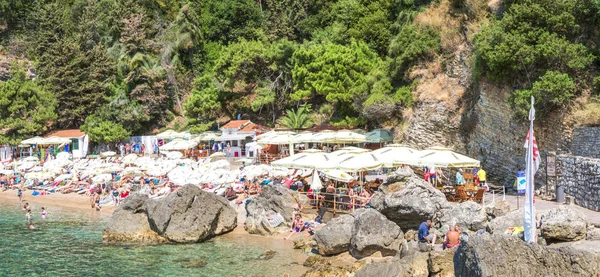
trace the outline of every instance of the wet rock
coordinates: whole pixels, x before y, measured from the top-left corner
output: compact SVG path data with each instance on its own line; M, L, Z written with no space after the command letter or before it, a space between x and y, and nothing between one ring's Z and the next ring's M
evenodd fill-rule
M263 260L269 260L273 258L277 253L277 251L271 250L267 250L262 254L260 255L258 259Z
M428 265L429 271L429 276L444 277L451 277L455 276L454 273L454 264L453 260L457 247L453 247L455 248L446 249L442 251L433 251L429 253Z
M309 236L311 237L302 237L294 240L294 249L302 249L305 253L311 252L312 249L317 247L317 243L314 238L315 237Z
M103 242L108 243L146 243L150 244L167 242L167 240L151 229L146 214L146 201L148 201L148 197L140 194L134 194L124 200L120 206L116 209L103 233Z
M315 232L314 238L317 245L317 249L321 255L333 255L348 251L351 241L353 230L355 223L355 219L354 215L342 215L332 220L321 229Z
M600 267L600 256L588 252L566 247L555 249L535 244L528 244L516 237L500 235L492 235L486 234L470 236L467 241L462 241L456 252L454 259L455 272L456 276L480 276L484 277L499 276L596 276Z
M297 199L304 199L300 196L294 197L293 192L283 185L269 185L264 187L260 194L253 197L251 202L245 207L248 214L244 226L245 230L250 234L271 235L287 231L292 222L292 217L293 209L298 206ZM276 216L274 215L279 214L283 217L284 222L275 228L271 227L267 221L269 217Z
M383 256L394 256L398 254L404 241L404 234L400 228L393 222L389 220L379 212L373 209L367 209L363 212L355 213L355 217L350 246L350 253L356 258L361 258L369 256L379 251Z
M302 277L346 277L351 276L352 271L351 267L328 266L324 265L326 266L316 266L312 269L303 274Z
M237 225L237 212L229 204L225 199L214 194L202 190L196 186L188 185L170 194L164 198L156 200L149 200L146 205L147 209L148 221L152 230L171 241L181 243L200 242L210 238L233 230Z
M201 268L205 266L206 266L206 261L202 259L182 259L178 260L175 260L172 262L176 262L183 263L182 267L185 268Z
M307 258L303 264L303 266L307 267L311 267L315 265L331 265L331 260L328 258L323 257L319 255L312 255Z
M415 175L411 175L406 181L399 186L397 191L388 193L377 192L370 201L370 205L399 226L402 230L417 229L422 222L428 219L432 219L434 223L447 221L446 216L452 210L452 206L446 199L444 194L420 178Z

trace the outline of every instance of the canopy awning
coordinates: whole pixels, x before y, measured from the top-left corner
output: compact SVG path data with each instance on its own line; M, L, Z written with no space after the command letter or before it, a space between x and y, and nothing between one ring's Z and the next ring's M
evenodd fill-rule
M416 160L412 161L407 161L407 164L421 166L431 166L446 167L463 168L461 167L469 168L480 167L480 161L455 152L447 148L439 147L434 147L426 150L422 151Z

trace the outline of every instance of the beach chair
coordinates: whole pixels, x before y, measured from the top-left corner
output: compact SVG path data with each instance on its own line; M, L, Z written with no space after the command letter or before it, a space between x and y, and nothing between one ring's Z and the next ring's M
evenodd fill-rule
M466 193L466 190L464 186L460 186L456 188L456 194L454 198L455 200L460 202L467 201L470 199Z
M484 193L486 189L484 188L479 188L477 191L476 195L473 198L473 200L477 203L481 204L483 203L483 199Z

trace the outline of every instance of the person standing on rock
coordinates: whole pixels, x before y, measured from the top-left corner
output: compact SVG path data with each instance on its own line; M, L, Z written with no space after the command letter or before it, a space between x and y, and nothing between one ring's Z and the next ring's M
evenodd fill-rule
M431 220L429 219L426 221L421 223L418 230L418 236L419 242L434 245L435 243L436 238L436 234L431 234L430 235L429 230L431 226Z

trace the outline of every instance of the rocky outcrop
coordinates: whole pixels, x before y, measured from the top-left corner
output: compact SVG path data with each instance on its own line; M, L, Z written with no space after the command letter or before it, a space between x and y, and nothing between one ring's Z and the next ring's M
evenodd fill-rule
M149 200L147 203L147 213L150 226L157 233L173 242L185 243L200 242L221 234L231 231L237 226L237 213L224 198L205 191L196 186L188 185L172 193L164 198L156 200Z
M396 170L387 176L386 184L379 187L386 193L391 192L395 192L393 191L388 191L389 188L393 188L394 187L389 185L400 182L405 182L410 176L414 175L414 174L413 170L409 167L401 167Z
M508 213L508 214L493 219L489 222L487 230L493 234L503 234L509 227L523 226L524 222L524 209L520 209Z
M466 241L462 241L454 257L455 276L480 276L484 277L493 276L596 276L600 267L600 256L584 251L578 250L568 247L554 249L536 244L528 244L516 237L499 235L482 234L472 236Z
M260 194L253 197L250 203L246 206L247 216L244 227L247 232L251 234L271 235L287 231L291 225L293 209L298 205L297 201L302 197L294 197L292 191L281 185L269 185L264 187ZM283 217L284 222L275 228L270 226L267 220L277 215L278 213Z
M489 218L491 219L503 216L507 214L511 211L511 205L507 201L499 200L490 205L486 205L486 211L488 215Z
M357 277L386 276L426 277L429 276L427 254L418 252L412 252L412 253L400 259L387 260L383 262L376 262L367 264L356 272L354 276Z
M574 241L584 239L586 238L588 221L586 216L582 213L566 206L562 206L545 212L542 216L542 225L541 227L542 235L546 240L553 241L559 240L560 241Z
M354 227L352 233L350 245L350 254L356 258L361 258L369 256L379 251L382 256L395 256L399 253L404 242L404 234L400 228L393 222L389 220L379 212L373 209L367 209L363 212L355 213Z
M592 226L588 226L587 230L586 239L588 240L592 240L596 241L600 240L600 228L596 228L595 226L591 225Z
M294 249L299 249L303 250L303 252L308 253L309 253L313 250L312 249L317 247L317 243L312 236L310 237L301 237L293 241L294 245Z
M167 240L152 230L149 225L146 213L146 201L148 201L148 197L140 194L134 194L125 199L121 205L116 209L103 233L103 242L108 243L139 243L150 244L167 242Z
M463 230L467 230L476 231L480 229L485 229L488 223L487 216L485 209L481 205L476 203L472 201L466 201L454 207L447 216L444 223L449 226L458 225Z
M396 223L400 228L405 230L412 229L417 229L422 222L430 218L435 222L447 222L446 215L452 210L452 206L447 201L443 193L436 189L416 175L412 175L405 181L397 191L390 193L385 193L377 192L370 201L370 205L384 215L390 220Z
M444 277L451 277L455 276L454 271L454 257L457 247L454 248L446 249L443 251L432 251L429 253L428 266L429 272L429 276Z
M354 227L355 223L355 219L354 215L342 215L330 221L321 229L315 232L314 237L317 244L317 250L322 255L335 255L349 250Z

